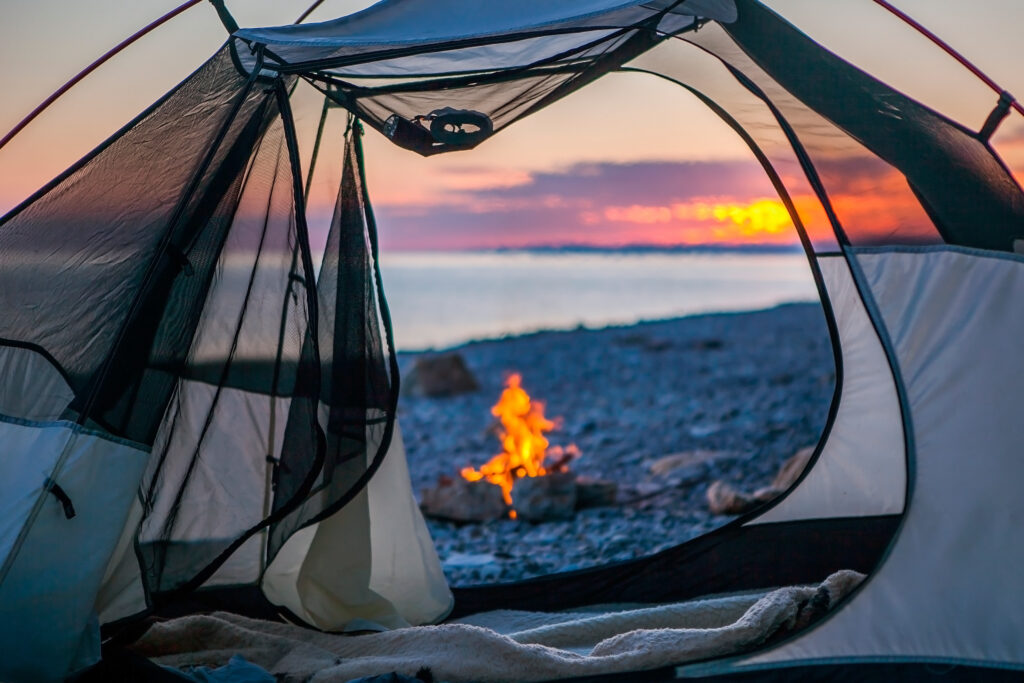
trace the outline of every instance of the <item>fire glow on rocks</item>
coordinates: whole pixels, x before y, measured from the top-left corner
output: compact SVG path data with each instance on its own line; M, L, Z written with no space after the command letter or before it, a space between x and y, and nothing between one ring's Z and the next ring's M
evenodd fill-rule
M521 385L521 374L511 374L498 401L491 409L492 414L500 420L501 425L499 434L504 450L492 458L478 470L471 467L464 467L459 474L470 483L483 479L500 487L506 504L513 506L512 490L516 479L527 477L537 477L568 470L568 463L580 455L574 443L564 448L557 446L549 448L549 440L543 435L555 429L557 422L544 417L544 403L532 399ZM508 515L516 519L516 512L513 508ZM551 458L551 462L545 466L546 458Z

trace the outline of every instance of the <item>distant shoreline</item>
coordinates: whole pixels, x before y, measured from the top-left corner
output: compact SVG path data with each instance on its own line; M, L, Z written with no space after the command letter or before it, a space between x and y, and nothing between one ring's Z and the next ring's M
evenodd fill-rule
M391 248L385 250L384 257L390 254L457 253L462 254L507 254L511 253L542 254L786 254L803 253L803 248L799 243L787 244L717 244L713 243L668 245L638 243L614 246L581 244L568 244L520 246L509 246L485 248L443 249L438 250Z
M820 306L820 302L792 301L765 307L756 307L733 310L710 311L643 319L636 321L593 326L579 324L574 326L545 328L528 331L476 338L441 347L403 348L397 350L398 358L413 357L420 355L449 353L459 351L476 345L500 343L533 338L545 335L569 335L593 332L628 332L635 328L639 331L660 325L676 323L684 320L700 318L734 316L769 313L780 309L813 306Z
M802 247L799 243L791 244L719 244L709 243L703 244L661 245L653 244L633 244L617 246L588 245L582 244L547 245L516 248L512 247L502 247L491 250L499 253L516 252L543 253L636 253L679 253L696 254L711 253L773 254L782 253L802 253Z

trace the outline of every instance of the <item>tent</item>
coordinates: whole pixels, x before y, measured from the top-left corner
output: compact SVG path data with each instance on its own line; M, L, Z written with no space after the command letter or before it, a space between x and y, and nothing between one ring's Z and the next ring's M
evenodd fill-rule
M1017 347L1024 325L1014 306L1023 287L1024 193L989 142L1014 103L1005 93L991 101L991 114L974 130L920 103L828 51L755 0L523 0L466 5L456 0L383 0L365 11L318 24L240 30L200 69L91 153L0 220L0 434L5 476L0 479L0 639L19 646L0 661L2 679L54 679L98 661L101 634L153 612L177 614L210 607L289 618L323 630L416 624L502 607L551 610L603 602L659 603L760 588L812 583L841 568L870 574L854 594L809 628L752 652L684 664L663 677L748 673L758 681L800 667L938 663L986 669L1024 669L1024 593L1019 588L1023 502L1017 491L1024 369ZM826 427L806 472L786 495L710 534L642 560L504 585L448 589L411 493L395 414L399 381L359 140L360 121L423 156L471 149L515 121L615 70L649 73L689 89L737 131L766 171L800 234L833 338L838 380ZM315 266L304 212L309 173L300 162L291 94L310 84L324 94L324 111L349 111L344 170L322 264ZM886 669L887 675L923 675L932 668ZM885 214L865 221L864 205Z

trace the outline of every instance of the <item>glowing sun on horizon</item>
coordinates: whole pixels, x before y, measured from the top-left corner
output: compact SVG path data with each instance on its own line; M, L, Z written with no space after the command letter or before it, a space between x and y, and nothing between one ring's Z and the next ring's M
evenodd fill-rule
M760 198L745 204L731 203L699 203L692 205L693 216L699 220L711 220L728 227L716 229L713 234L719 239L739 238L745 240L756 238L774 237L780 235L790 235L793 228L789 213L780 200L767 198Z

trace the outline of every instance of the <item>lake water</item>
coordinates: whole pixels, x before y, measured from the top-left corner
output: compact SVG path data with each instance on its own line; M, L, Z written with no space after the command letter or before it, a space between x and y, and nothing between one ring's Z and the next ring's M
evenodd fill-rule
M579 326L600 327L707 312L753 310L793 301L816 301L818 297L805 256L801 253L752 254L748 253L589 253L519 252L407 253L382 253L381 266L385 290L391 311L397 348L404 350L450 347L470 340L501 337L546 329L571 329Z

